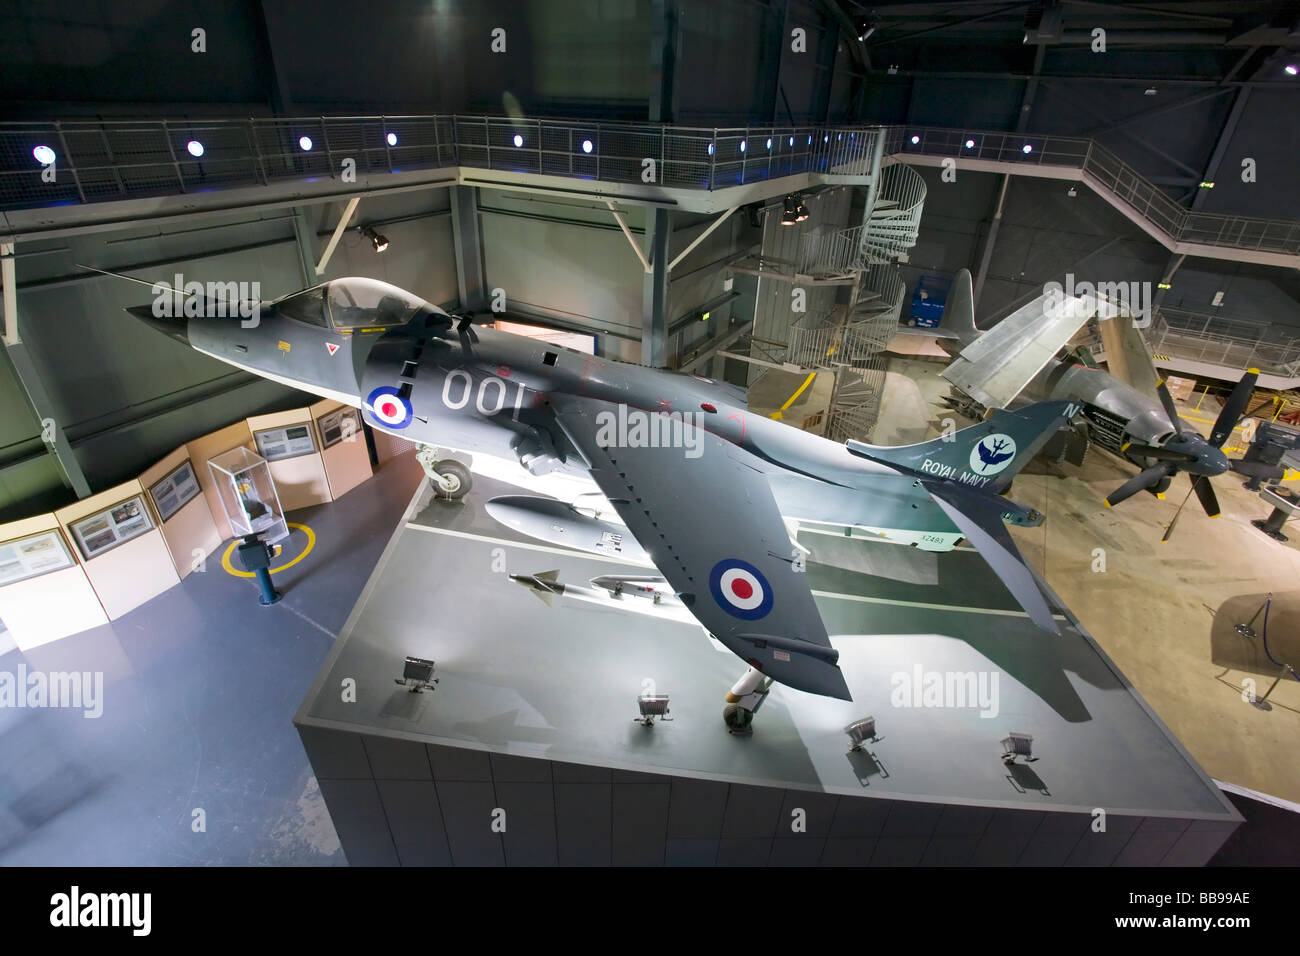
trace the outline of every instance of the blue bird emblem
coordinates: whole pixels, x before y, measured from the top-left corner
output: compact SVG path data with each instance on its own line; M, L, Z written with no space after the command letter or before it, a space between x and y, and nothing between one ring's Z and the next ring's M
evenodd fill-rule
M1014 440L1009 435L995 434L984 438L977 444L971 456L971 468L980 475L994 474L1004 469L1016 455L1017 448Z

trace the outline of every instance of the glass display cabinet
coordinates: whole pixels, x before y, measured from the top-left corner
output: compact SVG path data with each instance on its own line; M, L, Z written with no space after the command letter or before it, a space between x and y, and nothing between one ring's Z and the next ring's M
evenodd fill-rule
M241 445L208 461L226 515L234 533L239 536L260 533L266 543L273 543L288 536L288 529L267 460Z

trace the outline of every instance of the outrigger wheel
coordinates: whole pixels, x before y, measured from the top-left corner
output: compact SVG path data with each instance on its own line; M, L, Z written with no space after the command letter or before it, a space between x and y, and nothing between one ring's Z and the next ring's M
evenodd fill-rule
M459 499L466 495L472 487L472 476L470 471L465 465L453 459L445 459L435 463L434 468L438 477L430 477L430 481L436 496L451 500Z

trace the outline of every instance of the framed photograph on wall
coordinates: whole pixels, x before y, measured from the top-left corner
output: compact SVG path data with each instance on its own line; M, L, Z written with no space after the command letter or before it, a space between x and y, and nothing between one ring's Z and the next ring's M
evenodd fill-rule
M186 504L200 493L200 488L190 460L186 460L162 479L149 488L150 495L162 521L166 522Z
M317 421L320 431L323 448L328 448L340 442L352 439L361 432L358 410L348 405L322 415Z
M0 586L10 584L73 566L75 561L61 532L57 528L1 543L0 544Z
M134 538L152 529L153 525L143 498L138 495L71 524L70 529L85 560L96 557L118 545Z
M254 433L255 443L259 453L265 460L272 461L305 455L316 451L315 441L310 423L303 423L280 428L263 430Z

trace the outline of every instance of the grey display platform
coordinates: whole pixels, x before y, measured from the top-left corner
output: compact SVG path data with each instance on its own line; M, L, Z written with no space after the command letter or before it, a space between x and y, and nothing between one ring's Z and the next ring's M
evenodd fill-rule
M1054 639L1032 626L976 552L939 553L800 532L812 553L807 572L855 701L834 701L775 686L747 738L729 734L721 718L723 696L746 667L696 625L561 597L550 608L506 575L558 570L561 582L584 585L596 575L646 573L644 569L522 538L484 513L484 500L521 489L477 474L473 492L460 502L435 501L419 490L295 719L349 861L355 864L855 864L1198 865L1208 861L1242 818L1060 604L1062 635ZM437 690L417 695L394 683L406 655L437 660ZM672 722L637 724L637 695L649 690L670 696ZM1011 732L1032 734L1035 763L1003 764L1001 742ZM845 725L874 715L879 740L851 754Z

